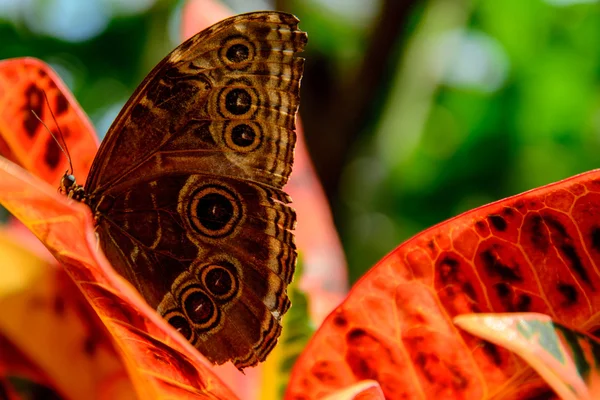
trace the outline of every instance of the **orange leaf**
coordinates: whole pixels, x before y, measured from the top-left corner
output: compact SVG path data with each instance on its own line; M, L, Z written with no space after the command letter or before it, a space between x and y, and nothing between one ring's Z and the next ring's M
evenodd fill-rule
M89 209L57 193L54 189L0 156L0 203L25 224L46 246L63 265L96 312L113 338L117 349L123 359L140 398L207 398L213 396L233 398L233 394L212 374L209 363L180 335L152 310L132 287L112 269L102 254L98 252Z
M104 327L77 288L63 270L40 259L12 239L13 229L0 231L0 258L11 261L0 266L0 307L2 314L0 321L0 363L6 363L6 375L17 375L51 388L66 398L84 398L90 393L97 393L111 399L130 399L133 394L127 373Z
M483 312L538 312L550 315L556 322L594 333L599 326L596 311L600 306L600 171L592 171L566 180L479 208L431 228L401 245L378 264L357 283L344 303L330 315L309 344L295 366L287 394L289 398L315 398L364 379L373 379L379 382L387 398L424 399L440 399L520 398L526 394L550 395L551 391L523 361L509 351L457 330L451 319L459 314Z
M600 343L594 338L554 323L548 315L533 313L505 313L503 314L468 314L457 316L454 320L455 324L470 333L511 350L520 356L539 373L563 400L589 400L600 397L599 376L600 365L598 357L600 353Z
M73 167L80 181L84 183L99 144L91 123L63 82L47 64L34 58L18 58L0 62L0 153L57 188L61 178L70 165L55 139L48 132L47 128L57 137L61 136L51 115L53 114L71 153L76 156L72 157ZM52 109L51 113L46 102L46 96ZM32 111L42 120L36 118Z

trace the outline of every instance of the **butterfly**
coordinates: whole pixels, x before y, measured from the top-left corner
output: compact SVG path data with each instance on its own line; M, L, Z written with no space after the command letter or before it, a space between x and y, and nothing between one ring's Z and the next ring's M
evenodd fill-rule
M81 187L69 171L61 179L60 190L71 198L87 204L92 211L100 246L113 267L137 289L151 306L213 363L220 364L230 361L241 370L264 360L274 347L281 332L281 318L291 305L285 290L293 277L296 260L296 251L293 234L296 218L288 195L282 190L291 172L295 140L295 119L299 104L299 90L304 60L296 55L307 44L307 34L298 29L298 19L290 14L275 12L254 12L226 19L197 34L176 48L155 67L139 86L111 126L94 159L86 183Z

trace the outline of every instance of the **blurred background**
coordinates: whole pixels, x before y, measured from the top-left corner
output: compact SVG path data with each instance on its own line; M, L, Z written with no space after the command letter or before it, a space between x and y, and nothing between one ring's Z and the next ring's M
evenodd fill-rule
M598 0L276 0L222 0L236 13L273 8L297 14L309 36L301 113L309 151L326 192L347 257L351 283L397 245L422 230L469 209L600 166L600 9ZM0 0L0 59L34 55L52 65L63 78L93 122L102 137L129 96L155 64L178 44L181 1L153 0Z

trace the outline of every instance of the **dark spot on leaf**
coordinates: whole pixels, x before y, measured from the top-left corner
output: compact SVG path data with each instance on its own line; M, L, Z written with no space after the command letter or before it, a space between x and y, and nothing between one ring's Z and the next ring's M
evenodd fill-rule
M493 276L497 276L506 281L513 282L522 282L523 279L520 273L519 265L510 266L501 262L499 258L490 250L486 250L480 253L480 257L484 264L485 270L488 275Z
M341 328L345 328L347 325L347 320L343 312L339 312L334 316L333 321L333 323L336 327Z
M496 290L497 295L502 298L507 297L511 292L512 291L509 284L501 282L493 286Z
M315 363L311 369L312 375L316 377L320 382L326 385L333 385L338 381L338 377L334 373L335 369L332 367L328 361L322 360L324 361L319 361Z
M491 225L499 231L505 231L507 227L507 224L505 220L502 216L498 215L492 215L488 216L488 218L489 222L490 220Z
M437 376L430 371L434 369L429 367L439 363L439 359L437 355L433 354L428 354L423 352L419 352L414 359L414 363L421 371L427 380L428 381L433 383L437 381Z
M563 254L571 261L571 265L575 271L581 278L588 285L593 288L592 282L590 281L586 270L582 262L575 249L572 245L567 244L563 244L560 248Z
M573 285L564 283L557 283L557 290L564 296L565 300L563 305L568 307L573 305L577 303L578 297L577 289Z
M526 312L530 311L531 302L531 298L529 295L521 294L518 298L516 303L515 306L515 311L520 312Z
M26 103L23 108L24 113L23 124L23 128L30 138L31 137L35 136L37 130L41 123L38 117L43 119L43 100L44 102L43 92L36 84L32 83L25 91Z
M66 98L63 94L59 92L56 97L56 101L55 108L54 112L57 117L63 114L68 110L69 106L69 104Z
M435 251L435 245L433 239L432 239L427 242L427 246L432 252Z
M486 226L486 224L481 220L480 220L475 223L475 227L479 234L483 236L485 236Z
M360 379L375 379L377 376L377 371L371 367L366 359L359 357L356 353L352 353L347 356L346 361L351 368L354 375Z
M452 376L451 383L452 387L457 391L463 391L469 384L469 379L462 373L461 373L460 369L453 364L447 366L448 370Z
M65 302L63 298L59 295L58 295L54 297L54 311L57 315L61 316L64 314L65 310Z
M590 235L593 249L597 251L598 252L600 252L600 227L596 226L594 226L591 231Z
M91 357L95 354L96 349L96 345L95 340L91 337L86 337L85 341L84 339L83 349L86 354Z
M497 367L502 365L502 360L500 352L498 347L494 344L484 340L482 340L482 348L483 350Z
M574 271L578 274L582 281L589 285L593 290L593 286L590 280L586 269L573 244L573 240L568 233L564 225L559 221L549 215L544 215L544 221L548 226L551 232L552 239L564 256L569 260Z
M502 212L505 216L509 217L514 215L514 211L513 208L509 207L504 207L503 211Z
M380 370L388 368L393 369L398 368L390 349L385 346L378 338L362 329L357 328L350 331L346 336L347 350L345 360L355 376L359 379L376 379Z
M543 216L544 222L549 225L549 227L553 229L558 232L559 235L564 238L569 238L569 236L564 225L559 221L547 214Z
M531 242L535 248L539 250L544 253L548 251L550 244L548 235L542 219L538 214L536 214L526 218L523 229L525 232L529 233Z
M459 272L459 261L449 256L444 256L439 262L439 267L438 267L440 279L444 284L451 282L457 282L457 275Z
M60 161L61 157L61 152L60 148L57 143L53 137L49 137L46 143L46 147L44 155L44 160L47 166L51 169L56 169Z
M462 289L465 294L472 300L475 302L477 301L477 296L475 290L473 286L470 282L464 282L462 286Z
M525 206L523 200L519 200L513 204L516 209L521 211Z
M353 342L355 342L367 336L369 336L368 335L365 330L364 330L360 328L355 328L357 329L352 329L347 335L347 339L350 344L357 344Z

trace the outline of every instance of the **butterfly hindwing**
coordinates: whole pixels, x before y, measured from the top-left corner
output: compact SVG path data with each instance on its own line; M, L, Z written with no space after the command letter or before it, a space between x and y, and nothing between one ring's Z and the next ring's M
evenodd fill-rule
M110 210L99 220L98 233L109 259L119 259L114 264L116 269L137 287L150 304L211 360L220 363L232 359L236 361L247 360L250 364L236 364L241 367L253 364L265 358L260 353L262 344L274 330L278 332L280 316L290 307L284 290L292 277L296 258L295 247L291 231L295 221L294 211L273 198L282 195L274 190L252 182L230 178L217 179L203 175L170 175L149 181L144 181L111 199ZM205 309L209 323L194 315L191 310L197 308ZM207 214L204 202L211 202L218 212ZM229 343L224 348L215 344L220 342ZM248 343L240 349L239 343Z

